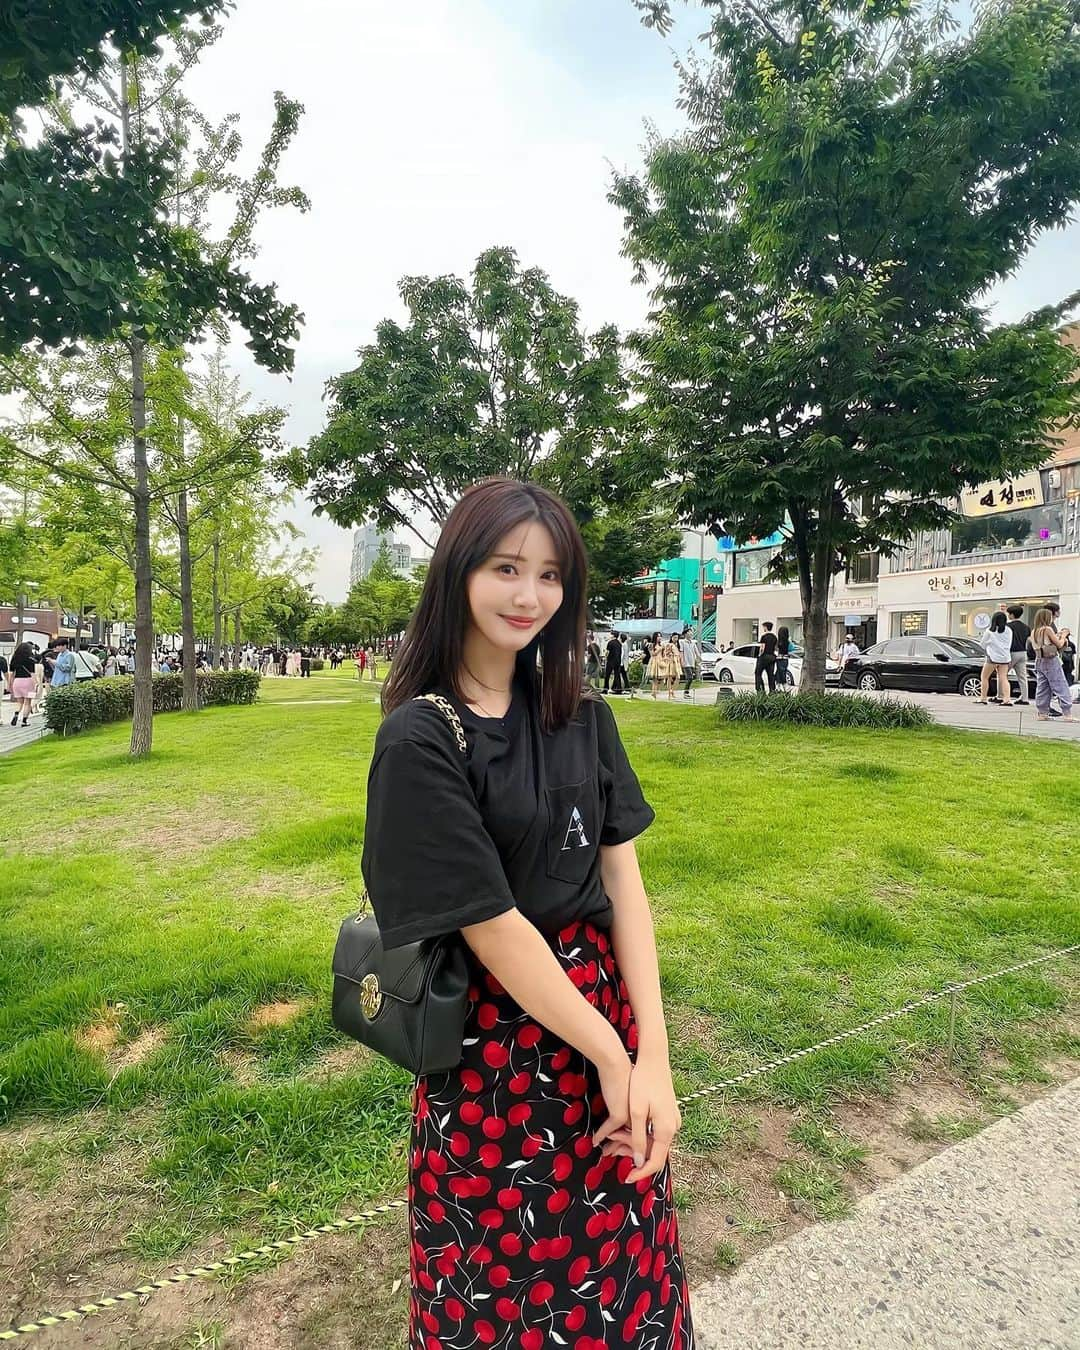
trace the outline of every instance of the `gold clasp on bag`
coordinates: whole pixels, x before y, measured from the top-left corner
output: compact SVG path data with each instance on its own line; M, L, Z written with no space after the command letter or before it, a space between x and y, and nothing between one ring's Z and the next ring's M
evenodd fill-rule
M369 972L361 981L359 993L362 1011L369 1020L373 1020L381 1008L383 1001L383 997L377 975Z

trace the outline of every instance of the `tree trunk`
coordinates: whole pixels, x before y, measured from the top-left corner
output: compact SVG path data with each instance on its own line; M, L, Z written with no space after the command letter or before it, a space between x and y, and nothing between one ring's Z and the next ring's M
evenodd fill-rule
M213 539L212 590L212 603L214 631L210 665L212 670L217 670L222 646L222 615L219 592L220 535L216 527Z
M183 693L182 698L183 711L197 711L199 707L195 655L194 619L187 492L185 487L178 492L176 521L179 544L180 593L182 620Z
M134 678L134 702L130 752L133 757L150 753L153 733L153 656L152 581L150 535L150 498L145 426L144 342L136 329L131 338L133 450L135 489L133 494L135 555L136 667Z
M238 606L234 613L234 650L231 664L231 668L235 670L240 668L241 650L241 611Z
M809 547L809 512L797 509L789 509L793 524L793 534L798 568L804 635L804 653L799 690L804 691L822 691L825 686L824 676L827 651L828 601L832 570L833 551L830 534L834 500L832 484L823 496L818 513L816 537L813 549Z
M134 757L147 755L151 751L153 732L153 656L152 575L150 525L150 495L146 440L144 357L145 346L140 326L132 328L130 347L132 370L132 411L134 486L133 499L134 518L136 637L136 665L133 694L134 698L130 753ZM130 149L130 122L127 55L120 57L122 149L126 156Z

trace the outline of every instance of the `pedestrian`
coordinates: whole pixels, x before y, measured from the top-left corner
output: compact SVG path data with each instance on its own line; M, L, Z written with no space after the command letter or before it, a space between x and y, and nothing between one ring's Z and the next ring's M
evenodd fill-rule
M378 678L378 649L377 644L372 644L368 650L367 659L371 674L371 680L374 681Z
M585 678L587 686L594 691L599 689L601 665L601 655L598 643L593 639L588 642L586 649L585 670Z
M683 630L679 643L680 658L684 682L683 696L688 700L693 696L691 692L696 668L700 659L700 650L688 627Z
M619 670L624 692L629 694L632 699L635 693L631 686L628 670L628 665L630 657L630 641L628 636L618 633L618 642Z
M1018 704L1027 705L1030 701L1028 697L1028 678L1027 673L1028 655L1027 651L1031 630L1023 619L1024 607L1019 604L1011 604L1006 607L1007 623L1011 635L1009 669L1010 673L1015 672L1019 685L1020 697L1015 700Z
M303 678L311 678L311 649L305 646L300 648L300 676Z
M981 673L980 696L977 701L985 705L988 701L989 684L992 675L996 677L997 699L1003 706L1012 706L1011 691L1008 678L1011 656L1012 632L1007 628L1007 614L998 609L991 617L990 624L981 634L979 639L986 655Z
M755 667L755 689L760 692L764 692L766 677L768 682L769 692L775 692L776 683L775 676L777 645L777 637L773 630L772 621L765 621L762 626L763 632L758 645L758 651Z
M780 626L777 630L777 656L775 674L776 683L783 689L788 685L788 674L791 648L789 630L787 626Z
M656 699L659 686L663 684L667 690L669 699L674 697L673 689L678 670L678 649L669 639L658 634L656 643L654 641L650 665L650 675L652 687L652 697Z
M1053 613L1049 606L1045 606L1036 613L1032 627L1031 639L1036 655L1036 707L1038 720L1047 720L1050 714L1051 697L1056 697L1060 706L1062 720L1071 720L1071 694L1065 677L1061 659L1061 651L1069 634L1067 629L1062 635L1055 630Z
M62 636L55 639L53 646L56 653L50 684L51 688L57 688L72 685L76 682L76 672L77 666L76 659L69 645L69 640Z
M415 612L382 693L383 712L369 772L362 870L384 949L454 934L467 969L467 992L461 1062L415 1079L408 1151L410 1267L408 1346L615 1346L691 1350L694 1337L669 1162L669 1147L681 1124L671 1077L653 927L631 842L655 819L623 747L612 710L574 676L584 651L586 556L578 527L562 499L540 486L499 478L469 487L442 527Z
M36 654L32 643L24 639L15 649L12 655L8 677L9 693L17 705L10 726L16 726L21 713L23 726L28 726L37 689L37 681L35 668Z
M1070 629L1062 630L1065 641L1061 649L1061 658L1063 671L1067 684L1071 686L1074 682L1075 662L1077 650Z
M642 690L648 682L653 684L652 697L656 697L657 688L655 674L658 665L661 645L661 636L660 632L654 632L651 637L643 643L642 656L642 677L641 684Z
M606 656L603 689L603 693L613 693L617 695L623 692L621 669L622 664L621 649L621 643L618 634L613 632L606 645ZM609 684L614 686L609 690Z
M841 675L848 664L860 655L860 650L853 637L848 632L837 655Z

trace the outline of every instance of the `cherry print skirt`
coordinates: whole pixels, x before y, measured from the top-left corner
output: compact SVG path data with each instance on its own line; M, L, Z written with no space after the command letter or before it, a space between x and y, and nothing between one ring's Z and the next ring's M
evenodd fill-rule
M414 1087L409 1180L410 1274L409 1350L626 1350L692 1350L694 1340L669 1167L629 1185L630 1158L604 1158L590 1136L607 1115L593 1063L528 1016L495 979L470 956L473 969L462 1062L451 1071L419 1077ZM550 938L553 952L586 999L610 1017L633 1059L638 1037L625 985L619 974L608 934L588 922L572 924Z

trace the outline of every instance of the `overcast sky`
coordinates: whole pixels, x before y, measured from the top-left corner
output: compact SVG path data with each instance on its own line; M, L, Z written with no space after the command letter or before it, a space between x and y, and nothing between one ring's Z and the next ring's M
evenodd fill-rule
M255 399L288 407L287 435L302 444L325 424L324 381L354 366L357 352L385 316L404 317L395 287L403 274L467 273L479 252L490 245L511 245L524 265L543 267L557 289L577 299L587 328L614 321L624 331L642 318L647 300L620 254L621 221L606 199L611 170L640 167L646 118L666 132L680 128L672 54L685 51L706 22L698 6L677 6L678 26L666 39L645 28L628 0L309 0L301 12L283 0L238 0L219 40L188 79L189 96L213 121L237 111L250 165L271 125L275 88L306 106L298 133L283 163L280 181L300 185L313 203L307 216L285 209L263 216L256 235L261 249L250 269L259 281L276 281L280 298L297 304L306 316L291 380L260 371L238 345L232 360ZM1008 320L1077 288L1080 226L1043 239L1018 274L995 293L996 315ZM323 597L338 602L346 596L352 538L297 500L288 517L321 556L312 580Z

